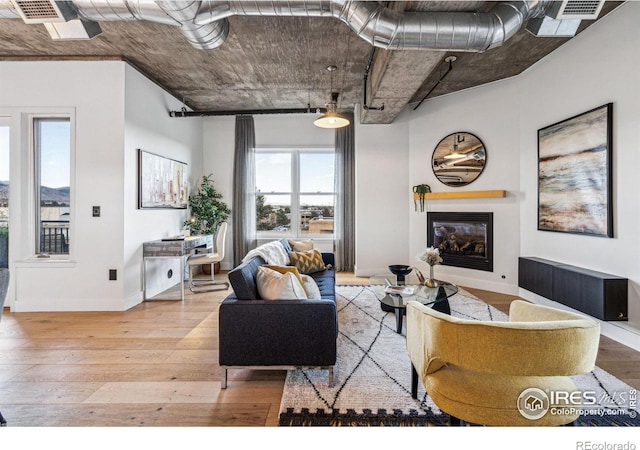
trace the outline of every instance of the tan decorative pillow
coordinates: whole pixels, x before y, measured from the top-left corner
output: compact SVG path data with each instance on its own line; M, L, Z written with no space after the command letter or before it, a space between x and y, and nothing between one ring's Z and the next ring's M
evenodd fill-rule
M321 271L327 269L322 258L321 252L316 249L307 251L301 252L290 252L289 255L292 265L296 266L298 270L301 274L308 274Z
M276 271L282 274L285 274L289 272L293 273L297 278L302 286L303 284L303 279L297 268L298 267L293 266L273 265L266 264L262 266Z
M303 299L307 299L306 292L296 276L291 271L283 274L263 266L259 266L256 277L256 281L258 292L261 298L265 300L280 300Z
M301 241L289 239L288 241L290 246L292 250L296 252L307 251L312 250L314 247L313 240L310 239Z
M303 274L301 275L303 282L303 287L306 293L308 299L313 300L321 300L321 294L318 285L312 277L308 275Z

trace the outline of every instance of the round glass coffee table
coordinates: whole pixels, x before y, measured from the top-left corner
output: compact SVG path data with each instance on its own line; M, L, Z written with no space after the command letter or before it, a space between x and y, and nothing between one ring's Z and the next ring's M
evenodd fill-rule
M458 287L454 284L449 282L437 280L439 286L435 287L428 287L420 284L417 276L413 273L405 276L404 282L397 280L395 275L390 273L370 276L369 283L379 301L383 310L389 312L395 312L396 320L396 330L398 334L402 332L403 317L406 313L406 304L410 301L417 301L425 305L429 305L434 309L449 314L450 310L448 298L458 292ZM397 289L393 288L387 289L388 286L397 287L402 289Z

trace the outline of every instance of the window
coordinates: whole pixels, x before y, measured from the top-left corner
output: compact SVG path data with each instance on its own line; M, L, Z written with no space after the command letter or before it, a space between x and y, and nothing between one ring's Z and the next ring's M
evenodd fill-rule
M335 174L335 152L331 149L256 149L256 224L258 237L320 237L333 238L335 194L334 180Z
M9 232L8 228L9 208L10 156L10 131L9 120L0 116L0 268L8 268L8 240Z
M71 123L69 118L45 117L33 119L35 201L35 248L37 254L60 255L69 254L70 235L71 151Z

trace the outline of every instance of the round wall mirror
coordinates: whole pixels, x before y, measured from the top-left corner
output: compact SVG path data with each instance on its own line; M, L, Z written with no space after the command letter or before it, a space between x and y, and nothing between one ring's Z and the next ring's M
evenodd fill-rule
M457 132L449 135L442 139L435 148L432 158L432 168L434 173L438 180L446 185L455 187L464 186L474 181L482 172L485 166L486 160L486 151L483 143L478 137L470 133L462 132Z

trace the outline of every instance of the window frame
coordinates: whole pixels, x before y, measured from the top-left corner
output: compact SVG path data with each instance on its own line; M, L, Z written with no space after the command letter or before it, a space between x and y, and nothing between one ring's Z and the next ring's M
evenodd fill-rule
M261 240L277 238L331 240L335 240L335 231L330 234L319 234L301 233L300 218L300 198L304 196L333 196L334 218L337 195L335 188L335 168L334 171L334 189L330 192L304 192L300 191L300 174L301 170L300 163L300 154L333 154L335 158L335 148L328 146L315 147L311 146L277 147L260 146L255 149L256 157L258 154L279 153L291 154L291 192L278 191L266 192L259 191L256 185L255 198L259 195L270 196L285 195L289 195L291 199L291 226L287 233L272 235L262 230L257 230L257 222L255 231L257 239ZM256 170L258 169L258 165L256 161Z
M11 149L12 147L12 138L13 130L12 132L13 121L11 116L5 115L0 110L0 128L7 128L8 132L8 145L6 150L7 163L7 180L9 183L9 195L6 206L8 214L5 224L0 224L0 227L9 230L9 223L11 216L11 201L10 197L12 188L12 171L11 173L12 159ZM6 255L8 264L11 260L10 249L7 241ZM3 207L1 203L0 207Z
M71 111L57 111L30 113L24 115L27 122L29 154L29 184L28 188L29 196L29 242L28 249L29 259L45 262L50 261L71 261L75 254L76 229L75 184L75 114ZM69 242L68 253L40 253L38 245L40 241L39 235L40 227L39 221L41 216L40 205L40 172L39 167L40 163L39 138L36 128L37 122L42 120L69 121L69 187L70 191L69 202L69 221L68 234L72 237Z

